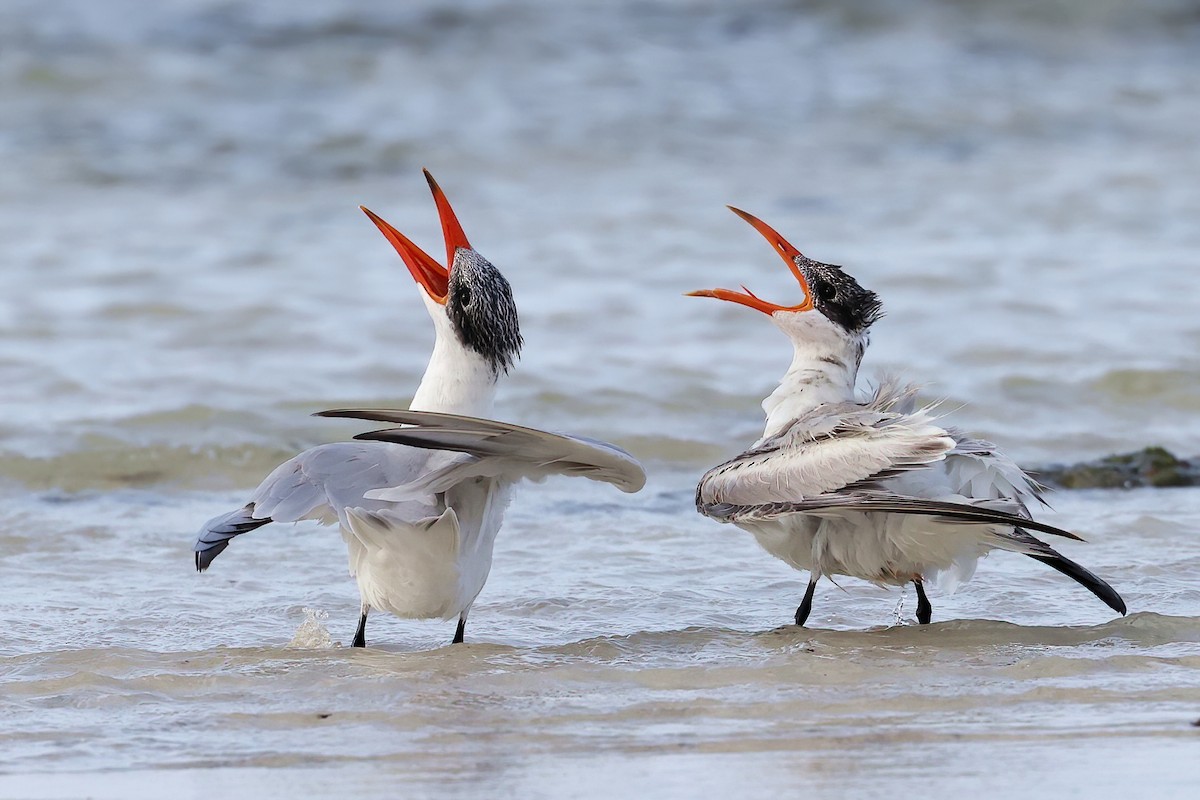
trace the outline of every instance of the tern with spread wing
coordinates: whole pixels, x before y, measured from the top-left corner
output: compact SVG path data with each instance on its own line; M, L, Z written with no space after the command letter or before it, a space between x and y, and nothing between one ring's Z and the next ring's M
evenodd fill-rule
M319 521L339 525L360 594L361 614L352 645L364 648L367 617L372 608L407 618L459 619L453 643L463 642L467 617L490 572L494 542L516 480L555 474L579 475L615 484L627 492L641 489L645 475L637 461L614 446L476 419L491 413L497 383L518 357L522 340L510 286L500 271L471 247L447 199L427 171L442 227L448 256L445 268L381 218L363 209L400 255L413 276L435 327L435 343L429 363L408 412L331 412L330 416L361 416L414 426L357 437L357 441L326 444L307 450L276 468L256 489L248 504L206 522L194 547L197 570L204 571L233 538L273 522Z
M916 407L917 388L885 380L865 402L856 399L855 384L871 326L881 315L881 300L839 267L809 259L766 224L746 212L731 209L765 237L788 265L804 296L798 304L786 307L763 300L748 290L706 289L689 294L734 302L764 312L789 337L795 350L792 363L777 389L762 402L767 418L764 433L745 453L704 473L696 490L698 512L749 531L766 551L811 577L794 619L804 626L821 576L851 576L882 585L916 585L918 622L930 623L932 610L924 583L935 578L949 590L972 577L979 559L995 549L1025 554L1074 579L1114 610L1125 615L1125 602L1109 584L1032 535L1031 531L1079 540L1074 534L1032 519L1028 505L1043 502L1041 488L993 445L943 424L930 407Z

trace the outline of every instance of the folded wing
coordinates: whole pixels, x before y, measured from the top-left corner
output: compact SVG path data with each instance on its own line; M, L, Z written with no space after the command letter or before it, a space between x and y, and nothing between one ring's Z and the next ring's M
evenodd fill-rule
M700 510L718 521L765 520L795 513L825 514L850 511L907 514L936 517L974 523L1011 526L1015 528L1033 530L1082 542L1081 537L1062 529L994 507L1006 501L980 500L965 502L940 501L899 495L883 492L869 492L857 495L835 493L802 501L747 505L723 503L710 504Z
M1048 507L1043 495L1045 490L1015 463L989 442L972 438L952 428L947 428L958 444L947 456L945 464L947 477L951 486L957 493L974 498L1010 498L1019 502L1023 508L1035 502Z
M942 460L956 445L954 438L925 411L908 414L891 413L851 403L822 405L797 419L791 426L735 458L708 471L699 482L697 500L700 510L717 503L741 506L803 501L832 493L851 492L878 485L888 479Z
M697 508L701 513L723 522L769 519L796 513L827 515L854 511L922 515L982 524L1012 526L1079 540L1074 534L1029 518L1023 500L1040 497L1037 487L1016 467L998 459L979 442L970 441L939 425L926 408L902 414L879 406L848 403L823 405L799 418L784 431L703 475L697 490ZM948 480L930 479L929 490L945 496L926 496L902 490L922 481L909 479L910 474L937 465ZM986 492L972 494L971 477L992 479ZM995 491L998 484L1009 491Z

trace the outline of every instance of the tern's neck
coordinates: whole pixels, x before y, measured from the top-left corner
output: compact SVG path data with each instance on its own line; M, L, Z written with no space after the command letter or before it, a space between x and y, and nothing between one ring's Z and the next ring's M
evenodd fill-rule
M497 376L489 363L476 353L463 345L447 319L435 317L436 338L432 354L424 375L410 405L411 410L439 412L484 417L490 417L497 384Z
M853 399L858 370L866 345L865 337L849 337L831 332L827 335L805 338L793 337L794 353L792 363L778 386L762 403L767 418L763 438L767 438L780 432L802 414L822 404L848 401Z

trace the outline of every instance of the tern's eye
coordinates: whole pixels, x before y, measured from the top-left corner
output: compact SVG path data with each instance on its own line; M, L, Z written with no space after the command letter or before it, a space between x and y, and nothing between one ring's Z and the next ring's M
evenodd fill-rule
M465 284L458 287L457 298L462 306L470 306L472 297L470 288Z
M814 288L814 292L816 299L825 302L832 301L836 296L838 290L832 285L823 281L818 283Z

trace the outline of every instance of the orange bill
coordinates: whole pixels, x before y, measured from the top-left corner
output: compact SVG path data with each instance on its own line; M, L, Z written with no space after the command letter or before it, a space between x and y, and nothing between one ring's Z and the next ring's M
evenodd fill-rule
M360 206L363 212L370 218L392 245L403 260L413 277L425 290L434 301L445 305L448 293L449 271L388 223L365 207Z
M471 249L469 242L449 202L429 171L425 169L423 171L434 197L443 231L447 255L447 265L453 265L455 253L458 248Z
M768 240L776 251L781 256L800 285L804 297L800 304L791 306L778 305L759 298L743 285L742 292L726 289L699 290L687 293L687 296L711 297L741 304L770 315L778 311L800 312L809 310L814 307L811 293L807 282L796 261L802 254L771 227L752 215L729 205L732 211L746 221Z

